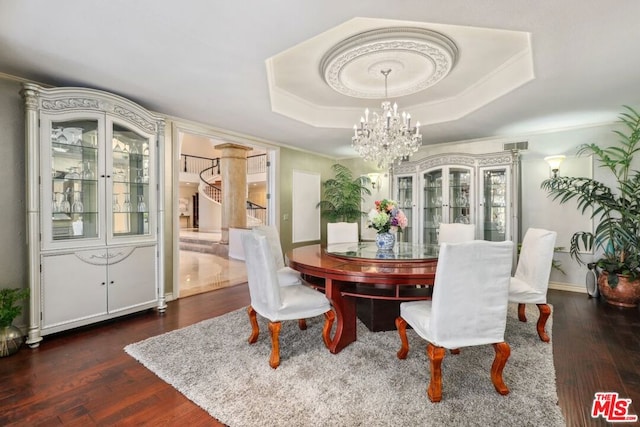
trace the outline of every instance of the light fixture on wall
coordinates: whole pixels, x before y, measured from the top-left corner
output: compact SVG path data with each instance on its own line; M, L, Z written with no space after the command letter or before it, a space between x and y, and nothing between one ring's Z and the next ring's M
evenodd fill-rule
M382 187L381 177L379 173L368 173L367 175L371 182L373 190L374 189L378 188L378 192Z
M553 156L548 156L543 159L548 163L548 164L553 174L553 178L557 178L558 177L559 167L566 157L567 156L561 155L555 155Z
M405 112L399 115L397 103L388 102L387 82L391 69L379 70L384 75L385 83L385 101L381 103L382 113L373 112L370 118L369 108L365 109L365 116L361 117L359 125L354 125L354 135L352 139L352 145L361 157L368 161L375 161L380 168L390 168L395 161L411 155L417 151L422 143L422 136L419 130L420 125L418 121L415 127L411 127L411 115Z

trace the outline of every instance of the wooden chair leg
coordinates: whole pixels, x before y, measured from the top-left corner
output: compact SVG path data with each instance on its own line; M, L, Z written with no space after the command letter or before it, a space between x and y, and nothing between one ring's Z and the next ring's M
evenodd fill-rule
M458 348L454 349L450 349L450 353L454 355L456 355L460 354L461 350Z
M307 328L306 319L299 319L298 321L299 329L302 330L306 330Z
M275 369L279 366L280 361L279 348L279 335L281 327L281 322L269 322L268 326L271 334L272 350L269 363L272 368Z
M446 352L443 347L437 347L430 343L427 346L427 354L430 360L431 376L429 385L427 391L428 396L431 402L437 402L441 401L442 395L442 379L441 364Z
M509 391L503 380L502 373L510 354L510 346L505 342L498 343L494 343L493 345L495 352L495 356L491 371L491 378L497 392L502 395L507 395Z
M551 314L551 310L549 304L537 304L540 314L537 324L537 331L540 338L543 342L549 342L550 339L545 330L547 320Z
M522 303L519 303L518 306L518 319L522 322L527 322L527 317L526 319L525 311L526 305Z
M252 344L256 342L258 338L259 334L259 328L256 315L256 312L250 304L247 309L247 311L252 328L252 332L248 340L249 344Z
M325 321L322 332L322 336L325 346L329 349L331 342L330 334L335 318L335 314L333 310L330 310L325 313Z
M399 334L401 342L401 347L399 351L398 349L397 356L400 359L406 359L409 350L408 341L406 333L407 323L402 317L396 317L395 324Z

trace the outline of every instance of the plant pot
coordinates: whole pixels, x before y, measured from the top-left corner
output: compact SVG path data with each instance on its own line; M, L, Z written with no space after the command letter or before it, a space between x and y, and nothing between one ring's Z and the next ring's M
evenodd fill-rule
M17 327L11 325L4 327L0 327L0 357L10 356L16 353L20 348L24 340L22 333Z
M600 294L603 295L608 303L615 306L633 308L637 307L640 300L640 279L630 281L627 276L618 275L618 284L613 288L607 283L607 273L599 275L598 284Z

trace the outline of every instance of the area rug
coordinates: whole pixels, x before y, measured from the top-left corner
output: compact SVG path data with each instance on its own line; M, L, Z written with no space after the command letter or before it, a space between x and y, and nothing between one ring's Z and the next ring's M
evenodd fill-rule
M565 426L564 419L558 406L551 344L540 342L536 332L537 309L528 311L529 323L517 321L516 306L510 306L505 340L511 345L511 356L502 374L511 394L502 397L495 392L489 375L494 353L492 346L463 348L459 355L447 354L443 361L443 401L431 404L426 394L429 377L429 363L425 352L426 342L408 329L410 351L406 360L398 360L396 355L400 342L396 331L370 332L360 321L357 328L358 340L336 355L332 354L324 347L321 337L323 317L309 319L307 331L300 331L296 322L283 322L281 333L281 365L273 371L268 365L271 343L266 322L260 318L261 333L257 343L249 345L250 324L245 310L239 310L127 346L125 351L218 420L230 426L471 426ZM552 318L547 322L547 331L551 332Z

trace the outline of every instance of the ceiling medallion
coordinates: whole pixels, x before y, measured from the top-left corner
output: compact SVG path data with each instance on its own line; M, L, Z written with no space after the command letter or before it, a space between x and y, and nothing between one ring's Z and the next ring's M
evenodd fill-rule
M388 89L388 97L399 97L413 94L434 85L448 75L455 65L459 53L454 42L443 34L423 28L405 27L393 27L367 31L348 38L334 46L324 55L320 64L320 71L325 81L331 88L339 93L352 97L370 99L378 99L386 96L380 85L380 71L393 68L395 77Z

